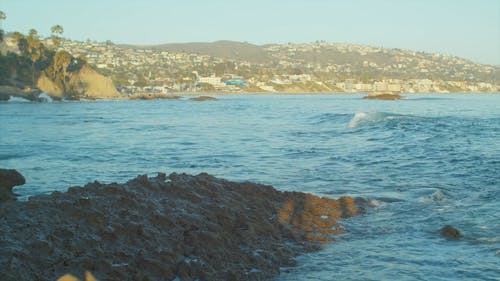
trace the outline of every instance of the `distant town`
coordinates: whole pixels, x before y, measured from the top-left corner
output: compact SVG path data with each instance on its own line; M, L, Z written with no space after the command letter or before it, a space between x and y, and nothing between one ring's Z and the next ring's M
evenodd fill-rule
M141 47L115 44L111 42L100 42L63 40L59 48L87 61L100 73L110 77L123 96L149 92L161 94L181 92L205 92L250 93L258 92L277 93L368 93L379 92L402 93L448 93L452 92L477 93L500 92L500 67L475 63L461 58L444 55L368 46L322 42L303 44L278 44L259 46L247 43L224 41L209 43L171 44ZM16 42L11 38L6 38L5 44L9 47L15 48ZM46 39L45 44L51 46L51 41Z

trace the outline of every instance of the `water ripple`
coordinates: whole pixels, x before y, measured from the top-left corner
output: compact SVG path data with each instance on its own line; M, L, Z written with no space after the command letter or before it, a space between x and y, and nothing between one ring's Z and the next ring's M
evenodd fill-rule
M403 102L385 103L362 100L358 95L321 95L307 97L289 95L221 95L218 102L207 104L184 101L48 103L0 103L0 166L17 169L27 176L27 184L14 190L25 199L30 195L60 190L98 179L103 182L123 182L136 175L160 171L197 173L206 172L233 180L250 180L273 185L282 190L300 190L333 197L348 195L370 198L373 206L366 215L343 221L348 231L323 251L299 257L299 267L285 270L279 280L498 280L500 202L500 144L498 138L500 131L499 95L463 95L435 96L416 95ZM455 242L440 238L439 229L446 224L452 224L464 233L465 239Z

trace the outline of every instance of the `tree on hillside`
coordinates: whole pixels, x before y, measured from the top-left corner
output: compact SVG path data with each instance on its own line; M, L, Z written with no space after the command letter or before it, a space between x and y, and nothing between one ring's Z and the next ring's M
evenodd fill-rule
M72 62L73 58L71 54L66 51L62 50L63 51L59 51L54 55L53 60L52 66L53 70L51 80L52 80L66 92L66 80L68 69Z
M51 27L51 38L53 43L56 47L61 45L62 39L61 37L64 32L64 30L62 26L60 25L53 25L55 26Z
M48 51L43 44L39 38L37 31L35 29L31 29L28 36L25 36L20 33L16 32L13 34L13 38L17 41L18 48L23 56L29 59L31 63L32 81L32 87L36 87L36 73L40 70L45 68L41 66L46 63L42 63L48 60L50 55ZM36 68L39 63L40 65L40 69Z
M39 38L38 33L35 29L31 29L27 38L27 40L29 48L29 57L32 63L32 85L33 89L36 85L35 80L36 69L35 64L42 58L43 54L43 45Z
M27 57L19 55L13 52L8 52L6 55L0 54L0 85L7 85L18 82L25 84L29 84L31 80L31 61Z
M7 19L6 18L6 16L4 12L2 11L0 11L0 42L3 42L4 32L2 26L3 20Z

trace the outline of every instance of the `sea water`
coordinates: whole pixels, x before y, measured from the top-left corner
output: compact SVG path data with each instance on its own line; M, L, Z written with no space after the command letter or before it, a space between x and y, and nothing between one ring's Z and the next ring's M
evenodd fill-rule
M430 95L408 95L405 100L395 101L363 100L360 95L219 95L217 101L195 102L187 100L25 103L14 100L0 103L0 167L18 169L27 179L26 185L14 189L23 200L32 195L51 192L97 180L104 182L123 182L140 174L160 172L210 173L216 176L238 181L253 181L272 185L281 190L297 190L335 198L346 195L368 198L374 205L365 215L342 221L347 231L321 251L298 257L299 267L283 268L279 280L500 280L500 95ZM439 235L439 229L448 223L463 232L464 238L456 241L447 240Z

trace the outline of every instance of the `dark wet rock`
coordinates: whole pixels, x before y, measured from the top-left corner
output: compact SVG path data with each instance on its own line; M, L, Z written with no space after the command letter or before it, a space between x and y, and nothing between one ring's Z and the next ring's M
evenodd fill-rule
M156 100L161 99L176 100L181 99L181 96L174 95L170 94L156 93L137 93L127 97L131 100Z
M11 200L15 200L14 194L12 191L12 187L25 184L25 179L18 171L11 169L0 169L0 202Z
M390 93L372 93L365 96L364 95L363 99L370 99L387 100L399 100L403 98L400 94Z
M445 225L441 230L441 235L448 239L458 239L464 236L459 232L459 230L449 225Z
M25 99L31 101L40 101L39 96L39 95L42 92L38 89L32 89L28 88L23 90L23 89L15 87L16 86L8 86L0 85L0 101L7 101L12 97L16 97Z
M195 101L213 101L217 100L216 98L209 96L201 96L197 97L191 98L188 100Z
M246 182L239 183L217 178L204 173L195 176L174 173L168 176L161 173L154 177L140 176L123 184L102 184L96 181L83 187L72 187L66 192L55 192L50 195L33 196L26 202L13 201L6 206L0 203L0 270L3 280L52 280L69 273L77 276L88 270L101 280L223 280L264 280L279 274L279 267L296 265L294 257L302 253L320 249L336 235L344 231L338 220L363 213L366 201L345 196L337 200L297 192L281 192L270 186Z

